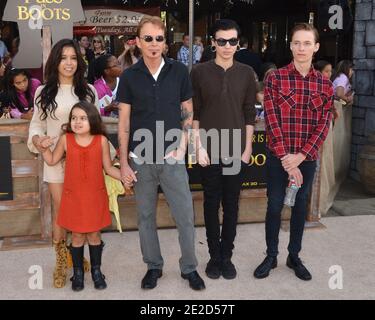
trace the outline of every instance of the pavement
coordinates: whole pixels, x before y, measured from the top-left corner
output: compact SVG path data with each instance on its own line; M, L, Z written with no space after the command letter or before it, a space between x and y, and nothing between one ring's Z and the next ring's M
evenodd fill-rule
M214 280L207 278L204 272L205 266L209 260L204 228L196 228L196 250L199 263L198 271L206 283L206 290L197 292L190 289L187 281L181 278L178 263L180 252L176 228L159 230L161 248L165 263L162 276L155 289L146 291L141 289L140 284L146 270L140 252L138 231L102 233L106 244L103 254L103 272L106 276L108 287L105 291L95 290L90 275L86 274L84 291L76 293L71 290L69 280L63 289L52 288L52 277L54 262L54 253L52 248L47 248L11 251L0 251L0 299L74 300L81 299L86 300L97 299L110 300L114 299L127 300L270 300L278 299L287 300L295 299L311 300L344 300L348 299L361 300L375 299L375 275L373 269L375 262L374 246L375 242L375 210L370 214L358 215L358 202L352 205L344 188L344 194L340 191L337 201L348 201L353 214L343 216L337 211L332 209L321 221L325 228L307 228L304 235L301 259L312 274L312 280L307 282L298 279L285 264L289 237L289 233L281 229L279 248L278 267L272 271L268 278L259 280L253 277L253 271L265 256L264 223L244 224L239 225L235 245L233 260L238 272L237 278L233 280L218 279ZM354 186L352 200L365 201L370 209L374 204L375 198L370 196L359 198L361 191ZM345 184L350 190L351 182ZM85 256L88 257L88 250L86 246Z

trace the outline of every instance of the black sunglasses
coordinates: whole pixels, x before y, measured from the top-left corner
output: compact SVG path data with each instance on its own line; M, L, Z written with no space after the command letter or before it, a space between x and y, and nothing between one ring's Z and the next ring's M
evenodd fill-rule
M215 40L218 45L219 46L223 47L224 46L227 44L228 41L231 46L235 46L237 45L239 40L237 39L239 38L234 38L228 39L218 38L220 39L215 39Z
M146 42L152 42L154 39L154 37L152 36L147 35L139 38L142 39ZM158 36L157 37L156 35L155 40L158 42L163 42L165 39L165 37L161 35Z

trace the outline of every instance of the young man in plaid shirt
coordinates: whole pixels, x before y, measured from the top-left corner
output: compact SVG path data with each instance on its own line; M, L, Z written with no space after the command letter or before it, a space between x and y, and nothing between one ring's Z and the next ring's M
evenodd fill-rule
M303 280L311 280L312 276L302 263L298 255L301 249L308 199L314 177L318 152L326 137L332 116L331 110L333 103L333 84L312 67L313 54L319 50L318 33L314 27L308 24L299 24L292 29L290 46L293 56L293 61L288 65L270 73L265 82L264 101L266 129L268 140L267 145L269 152L267 159L267 188L268 204L266 218L266 234L267 256L254 272L255 278L264 278L268 276L271 269L277 267L278 241L285 191L292 177L300 188L297 194L290 221L290 238L288 250L287 266L294 270L296 276Z

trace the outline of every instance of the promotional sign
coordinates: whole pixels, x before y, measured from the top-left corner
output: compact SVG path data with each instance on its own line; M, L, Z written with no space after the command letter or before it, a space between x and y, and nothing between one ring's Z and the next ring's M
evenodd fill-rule
M11 156L11 152L10 137L6 136L0 136L0 194L0 201L13 200L13 194L12 175Z
M80 0L8 0L1 20L17 22L19 31L20 41L20 46L17 54L14 58L12 63L14 67L21 68L40 68L42 61L41 30L44 26L50 26L52 37L52 42L55 43L62 39L73 37L73 23L85 20L83 9Z
M85 30L92 29L96 31L94 33L110 35L132 35L136 34L138 25L143 17L149 15L160 15L160 8L148 8L134 9L134 11L124 10L116 8L94 8L86 7L84 10L86 20L79 23L74 23L74 34L80 33L80 30Z
M255 131L253 137L253 141L252 146L253 150L251 158L248 165L245 170L243 182L242 189L252 188L253 189L266 188L266 173L265 169L266 157L266 135L265 131ZM189 176L189 182L191 191L199 191L203 190L201 183L200 173L200 169L199 165L195 164L188 164L187 169Z

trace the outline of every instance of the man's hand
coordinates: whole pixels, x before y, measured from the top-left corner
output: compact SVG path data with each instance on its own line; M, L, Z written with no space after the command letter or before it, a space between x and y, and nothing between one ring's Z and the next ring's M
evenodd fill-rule
M196 153L197 155L198 164L202 166L202 167L206 167L206 166L210 165L210 159L206 150L206 149L201 146L202 147L199 147Z
M185 156L186 150L184 150L180 147L178 147L178 148L168 153L164 158L166 160L170 158L172 158L178 161L184 160Z
M295 168L288 171L289 177L289 179L293 178L295 180L295 184L299 187L301 187L303 183L303 177L301 172L299 168Z
M247 164L249 164L250 158L251 158L252 150L253 149L248 149L250 150L245 150L242 155L241 157L241 161Z
M285 171L289 172L291 170L298 167L306 158L306 156L301 153L297 153L299 154L288 154L282 158L281 159L282 165Z
M133 186L135 181L136 183L137 181L136 175L137 171L134 172L129 165L127 165L120 168L121 174L122 179L121 179L125 186L125 187L129 188Z

